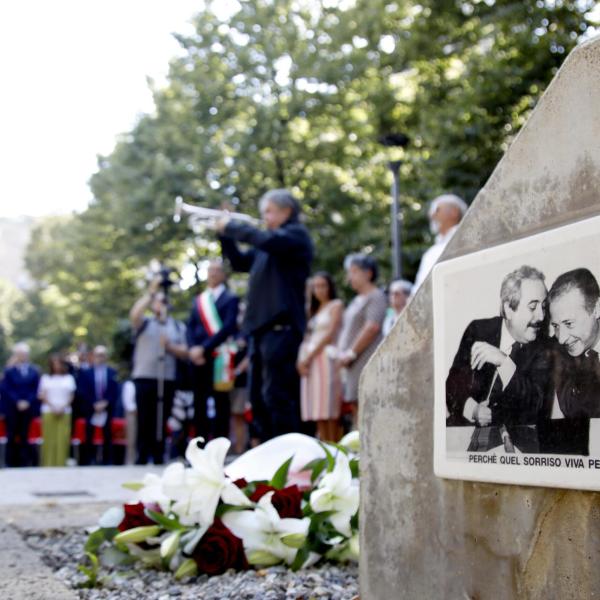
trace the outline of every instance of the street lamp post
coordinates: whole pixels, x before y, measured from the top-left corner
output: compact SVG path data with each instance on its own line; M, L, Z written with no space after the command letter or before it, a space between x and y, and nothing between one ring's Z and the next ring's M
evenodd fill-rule
M402 161L399 160L389 161L388 165L393 175L392 190L391 219L392 264L393 276L394 281L402 277L401 231L402 225L402 217L400 209L399 196L399 172ZM405 148L409 141L407 135L400 133L390 133L380 137L378 142L387 147L396 147Z
M399 170L401 165L401 161L389 161L389 167L393 175L392 190L391 219L392 260L393 278L395 280L402 278L402 258L401 254L402 242L401 234L402 218L399 208Z

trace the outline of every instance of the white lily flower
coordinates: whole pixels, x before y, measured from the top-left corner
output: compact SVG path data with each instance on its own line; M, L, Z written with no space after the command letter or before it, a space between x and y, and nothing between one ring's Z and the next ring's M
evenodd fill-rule
M170 504L170 500L163 490L163 478L153 473L149 473L145 475L142 483L142 487L137 491L134 502L141 502L145 505L158 504L163 512L167 512Z
M306 517L301 519L293 518L281 518L271 502L271 498L274 492L269 492L261 497L254 510L232 511L225 513L222 518L224 524L238 537L242 540L247 557L258 556L272 556L291 564L294 560L298 551L296 547L292 547L281 541L287 537L293 535L296 541L301 536L307 537L310 519Z
M319 483L317 489L310 494L310 505L315 512L334 511L329 520L337 531L348 537L352 535L350 524L351 519L357 511L359 506L359 494L358 481L352 479L348 457L341 452L337 455L334 468L331 472L326 474Z
M251 502L246 496L224 473L224 461L231 442L224 438L218 438L209 442L203 450L197 444L201 437L191 440L186 451L186 459L191 463L191 468L185 468L180 462L167 467L163 476L163 492L174 502L170 509L176 513L183 525L199 524L206 529L213 523L216 510L220 497L225 503L240 506L252 506Z

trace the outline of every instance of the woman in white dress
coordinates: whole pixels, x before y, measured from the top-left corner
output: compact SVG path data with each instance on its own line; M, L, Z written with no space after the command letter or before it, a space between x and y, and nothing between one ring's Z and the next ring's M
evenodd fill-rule
M49 374L45 374L41 377L38 390L38 396L41 401L42 425L43 442L41 452L41 466L65 466L69 452L71 429L71 405L73 401L76 385L74 377L68 373L68 367L66 361L55 353L49 360Z
M336 343L342 320L343 304L336 296L335 285L330 275L325 272L319 272L312 277L309 283L310 298L308 323L305 338L300 348L297 365L301 378L301 417L303 421L315 421L317 428L317 436L324 441L337 441L341 435L339 423L341 404L341 389L338 372L335 365L335 357L326 349Z

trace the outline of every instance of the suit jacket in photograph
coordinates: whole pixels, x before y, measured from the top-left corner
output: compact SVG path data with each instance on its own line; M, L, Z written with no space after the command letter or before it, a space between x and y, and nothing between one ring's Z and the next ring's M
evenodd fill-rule
M547 340L539 338L527 344L517 344L511 353L511 358L516 366L516 370L506 388L502 390L500 377L493 383L496 367L488 362L479 370L472 370L471 365L471 348L476 341L486 342L496 347L500 346L502 323L501 316L485 319L475 320L470 323L464 333L446 381L446 401L449 414L446 425L474 425L462 416L466 400L470 397L479 404L489 398L489 405L492 411L492 425L535 425L539 417L539 413L551 392L552 354L549 349Z
M597 353L593 350L586 356L572 357L556 342L553 349L554 360L553 385L559 407L565 418L551 419L554 393L545 406L538 427L540 453L589 455L589 442L590 418L600 418L600 361Z

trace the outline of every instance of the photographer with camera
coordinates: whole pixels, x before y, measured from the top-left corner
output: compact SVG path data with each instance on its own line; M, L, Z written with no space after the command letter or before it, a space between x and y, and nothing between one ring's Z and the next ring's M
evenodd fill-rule
M153 278L146 293L136 301L130 312L130 320L134 331L135 341L132 378L134 382L137 406L137 464L146 464L151 457L154 464L162 464L164 459L165 445L165 425L171 410L176 385L176 359L187 359L186 329L184 324L169 315L168 291L172 283L169 278L169 270L164 268ZM152 317L144 316L148 308L153 312Z

